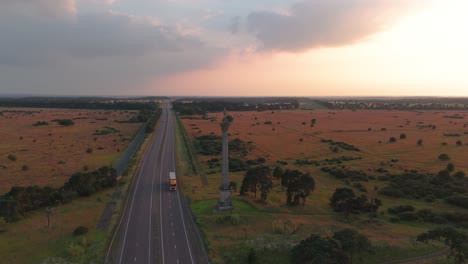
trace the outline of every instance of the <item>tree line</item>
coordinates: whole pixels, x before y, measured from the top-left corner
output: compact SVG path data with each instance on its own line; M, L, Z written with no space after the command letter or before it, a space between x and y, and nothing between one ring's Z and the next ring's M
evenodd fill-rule
M182 115L206 114L210 112L221 112L225 109L228 111L263 111L270 110L293 109L299 109L299 103L297 99L291 98L275 98L277 99L259 100L261 99L253 100L246 99L242 100L235 100L231 99L227 100L220 100L220 99L213 101L205 99L196 101L188 99L181 99L177 100L172 103L174 110Z
M42 208L71 202L75 198L91 195L103 189L112 187L117 184L117 174L115 169L107 166L104 166L94 171L86 172L80 172L73 174L63 186L56 188L48 186L43 187L35 186L29 186L25 187L19 186L13 186L10 191L0 197L0 217L4 217L9 222L17 221L28 212Z
M121 99L109 98L87 97L78 97L74 98L70 97L28 97L24 98L0 98L0 107L21 107L44 108L54 108L77 109L92 109L115 110L141 110L145 109L150 110L155 110L159 107L157 103L153 101L133 99Z

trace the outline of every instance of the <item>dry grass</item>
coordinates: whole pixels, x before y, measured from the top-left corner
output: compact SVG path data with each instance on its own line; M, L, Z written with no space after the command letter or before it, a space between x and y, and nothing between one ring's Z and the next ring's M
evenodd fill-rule
M1 141L0 148L0 192L8 191L12 185L47 185L58 186L63 184L73 173L83 170L85 165L90 170L116 162L121 153L127 146L142 123L118 123L113 120L124 121L135 115L136 111L109 111L54 109L32 109L0 108L0 137ZM67 127L61 126L56 122L51 121L55 119L73 119L75 124ZM118 132L101 135L92 135L98 130L103 130L105 126L118 130ZM50 124L43 126L32 126L39 121L45 121ZM10 154L17 157L16 161L12 161L7 158ZM86 153L87 148L92 148L92 153ZM24 165L28 166L27 170L23 170Z

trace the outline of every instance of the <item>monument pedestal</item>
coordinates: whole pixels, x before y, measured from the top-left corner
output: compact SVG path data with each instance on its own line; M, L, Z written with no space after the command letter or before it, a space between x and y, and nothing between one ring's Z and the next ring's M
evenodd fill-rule
M227 186L222 186L222 184L219 188L220 192L220 197L218 203L218 210L222 211L231 210L233 207L231 201L231 188L230 188Z

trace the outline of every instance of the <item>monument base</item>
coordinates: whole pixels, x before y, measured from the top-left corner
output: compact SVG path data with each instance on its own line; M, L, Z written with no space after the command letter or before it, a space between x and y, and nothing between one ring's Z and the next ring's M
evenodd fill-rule
M219 189L220 191L220 198L218 202L218 209L219 211L232 210L233 208L230 197L231 197L231 190L228 186L227 188L222 186L221 185Z

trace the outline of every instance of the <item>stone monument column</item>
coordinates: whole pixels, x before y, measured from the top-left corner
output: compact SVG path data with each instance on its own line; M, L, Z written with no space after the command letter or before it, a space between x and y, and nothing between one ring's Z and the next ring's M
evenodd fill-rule
M228 115L224 109L224 116L220 124L222 132L222 175L221 184L219 188L220 192L220 196L218 204L218 210L228 210L232 209L232 205L230 197L231 197L231 189L229 185L228 176L229 165L228 142L228 131L229 127L233 120L232 116Z

